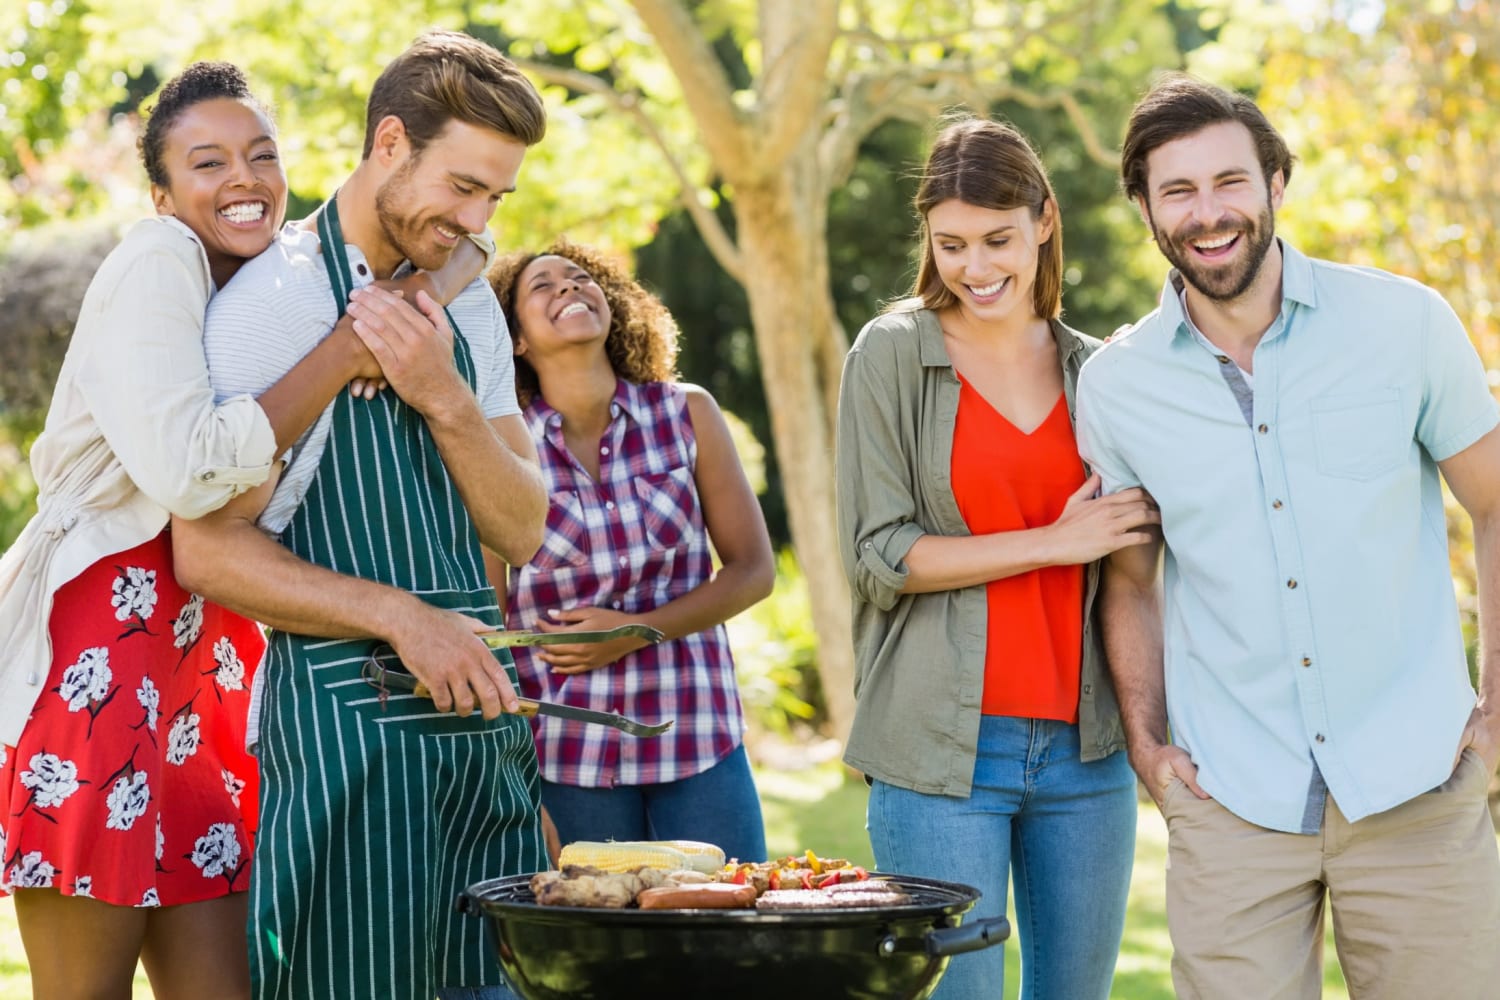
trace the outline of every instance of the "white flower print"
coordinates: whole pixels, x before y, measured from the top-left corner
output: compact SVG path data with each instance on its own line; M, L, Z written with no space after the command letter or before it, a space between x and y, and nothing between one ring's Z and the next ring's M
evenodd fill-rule
M181 609L173 622L174 647L180 649L188 647L198 640L203 626L203 614L204 598L194 593Z
M92 881L91 876L85 875L81 875L76 878L74 884L74 895L78 897L92 898Z
M225 784L226 791L229 795L234 806L240 807L240 796L246 787L246 782L238 777L231 771L227 769L221 769L222 777Z
M168 746L165 757L168 762L174 765L182 765L187 758L195 754L201 742L199 726L200 718L198 714L189 712L177 716L172 725L168 735Z
M109 813L105 826L110 829L130 830L138 818L144 814L151 798L147 774L141 770L120 778L115 783L106 799Z
M149 676L142 679L142 686L137 689L136 696L139 703L146 712L146 723L153 732L157 730L159 714L160 698L160 692Z
M138 905L138 908L152 908L160 906L159 898L157 889L153 887L149 889L144 893L141 901Z
M114 581L111 603L115 610L116 620L124 622L134 617L143 621L150 618L154 612L157 601L156 584L156 571L137 567L127 567Z
M2 744L0 744L0 768L3 768L8 761L9 752L9 748Z
M77 712L105 700L109 693L109 685L112 680L112 671L109 665L109 651L107 647L97 646L83 650L74 664L66 668L57 691L59 695L67 704L70 712Z
M245 667L229 637L223 636L215 642L213 654L218 667L215 680L219 687L226 691L245 691L244 679Z
M51 863L44 860L40 851L33 851L26 854L11 868L8 881L11 888L38 888L51 887L58 871Z
M161 817L158 812L155 825L155 860L159 863L162 859L164 851L165 840L161 824Z
M239 865L241 848L232 825L227 823L213 823L204 836L197 838L194 849L190 857L193 864L201 870L204 877L209 878L227 875L232 877Z
M34 803L37 808L51 808L62 804L66 799L79 790L78 771L74 762L49 753L39 752L30 759L30 769L22 772L20 778L22 785L32 791Z

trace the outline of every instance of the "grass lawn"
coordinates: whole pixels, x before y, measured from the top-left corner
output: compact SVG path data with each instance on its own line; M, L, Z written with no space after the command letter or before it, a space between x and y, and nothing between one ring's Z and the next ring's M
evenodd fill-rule
M810 848L820 855L845 857L867 866L874 866L863 825L867 790L862 781L844 779L844 770L836 761L797 770L758 769L757 774L765 815L771 856L795 853ZM1165 826L1155 808L1147 804L1141 809L1126 931L1112 995L1117 1000L1173 1000L1169 971L1170 949L1164 909ZM27 1000L31 997L29 977L10 899L0 900L0 1000ZM1325 950L1325 1000L1347 1000L1347 995L1329 937ZM1008 943L1006 1000L1017 997L1019 964L1014 940ZM151 993L143 975L137 975L135 1000L150 1000Z

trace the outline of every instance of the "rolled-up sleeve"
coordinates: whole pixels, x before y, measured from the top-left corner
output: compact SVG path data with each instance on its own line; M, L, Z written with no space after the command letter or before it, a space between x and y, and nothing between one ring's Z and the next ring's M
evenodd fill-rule
M838 411L835 470L840 554L855 597L885 611L896 604L908 575L904 556L925 531L915 520L916 506L909 469L910 443L903 440L893 391L878 369L879 365L857 345L845 359Z
M210 286L196 245L180 234L149 230L129 235L144 245L115 275L112 288L90 299L79 319L80 342L90 344L78 367L77 384L108 444L142 492L174 514L186 518L199 518L267 479L275 453L274 432L264 412L252 397L241 396L216 405L204 355L202 333Z

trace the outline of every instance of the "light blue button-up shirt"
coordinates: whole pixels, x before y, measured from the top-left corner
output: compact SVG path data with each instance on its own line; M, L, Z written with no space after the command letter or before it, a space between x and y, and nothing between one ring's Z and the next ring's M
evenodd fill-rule
M1077 404L1079 448L1110 491L1141 485L1161 507L1165 545L1165 669L1168 715L1174 742L1191 753L1204 789L1243 820L1280 831L1309 832L1308 796L1318 772L1350 821L1387 810L1444 782L1476 695L1469 683L1451 576L1438 462L1470 446L1500 422L1482 364L1455 314L1437 293L1415 282L1383 272L1309 259L1283 242L1282 308L1253 354L1253 412L1248 422L1219 368L1230 361L1193 338L1171 275L1158 309L1095 354L1082 370Z

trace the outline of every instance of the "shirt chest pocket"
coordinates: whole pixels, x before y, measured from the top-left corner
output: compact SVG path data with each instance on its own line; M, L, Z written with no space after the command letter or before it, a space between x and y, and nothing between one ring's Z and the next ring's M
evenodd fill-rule
M1313 401L1311 411L1317 461L1320 472L1329 476L1357 480L1371 480L1400 465L1414 443L1411 430L1404 425L1400 392L1397 388L1385 388L1371 392L1330 395Z
M589 562L588 530L581 502L576 492L569 490L550 493L543 544L531 561L533 568L549 570L584 565Z
M648 540L659 549L676 548L688 542L697 502L689 468L678 468L665 473L638 475L633 478L633 488L639 507L639 514Z

